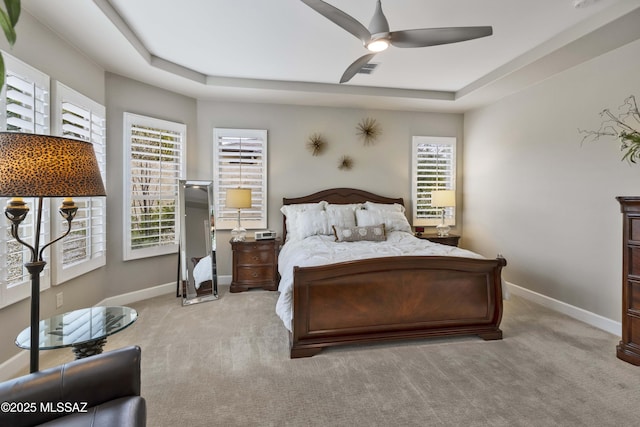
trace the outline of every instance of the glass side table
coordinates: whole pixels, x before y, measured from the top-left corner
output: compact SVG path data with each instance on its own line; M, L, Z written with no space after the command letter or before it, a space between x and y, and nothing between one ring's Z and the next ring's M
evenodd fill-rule
M113 307L94 307L82 309L54 316L39 322L39 350L46 350L71 347L77 359L88 357L101 353L109 335L112 335L130 326L137 318L137 311L131 308L120 306ZM25 349L31 349L30 334L30 327L26 327L16 338L16 346Z

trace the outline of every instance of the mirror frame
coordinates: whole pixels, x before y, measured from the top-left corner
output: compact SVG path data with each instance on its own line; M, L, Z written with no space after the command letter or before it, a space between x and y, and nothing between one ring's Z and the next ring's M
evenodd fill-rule
M180 244L178 265L179 265L178 283L177 284L179 292L182 297L182 306L208 301L219 299L217 282L216 253L214 249L215 241L215 228L213 188L213 181L185 180L180 180L179 184L180 234ZM211 270L212 290L211 294L203 295L189 296L185 289L185 285L194 280L190 277L187 256L187 233L186 190L189 188L204 188L207 194L210 230L209 238L205 242L206 253L211 257Z

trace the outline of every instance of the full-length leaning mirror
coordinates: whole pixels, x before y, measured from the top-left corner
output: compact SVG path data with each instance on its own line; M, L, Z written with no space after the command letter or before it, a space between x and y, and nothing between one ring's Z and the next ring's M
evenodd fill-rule
M180 209L181 215L178 289L182 296L182 305L188 305L213 300L218 298L216 266L215 228L213 197L213 183L209 181L203 181L181 180L179 190Z

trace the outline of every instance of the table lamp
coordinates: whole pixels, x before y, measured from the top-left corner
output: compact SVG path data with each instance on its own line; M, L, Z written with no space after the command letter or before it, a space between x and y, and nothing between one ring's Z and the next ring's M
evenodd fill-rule
M46 264L43 258L43 253L46 248L69 234L72 222L78 209L71 197L105 196L106 194L95 154L91 143L83 141L53 136L0 131L0 197L12 197L5 208L5 214L11 223L11 236L31 251L31 261L24 264L31 277L30 363L30 372L38 372L39 356L40 275ZM65 197L59 211L69 227L65 233L40 248L40 236L43 201L44 197ZM22 240L19 235L19 226L30 211L22 197L32 197L37 198L36 220L33 246Z
M455 190L435 190L431 192L431 206L434 207L441 208L442 212L442 219L441 223L436 228L438 236L447 236L450 230L449 226L445 224L445 213L446 207L454 207L456 203Z
M247 209L252 207L251 193L251 189L241 188L227 189L225 206L228 208L238 209L237 226L232 231L232 241L245 241L246 231L241 225L241 209Z

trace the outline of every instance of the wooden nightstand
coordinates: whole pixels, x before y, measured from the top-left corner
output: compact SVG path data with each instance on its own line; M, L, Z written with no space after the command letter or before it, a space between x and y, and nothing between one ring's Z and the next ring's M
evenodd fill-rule
M461 236L450 234L446 236L439 236L436 234L424 234L420 235L416 235L416 237L434 242L451 246L458 246L458 243Z
M245 291L251 288L261 288L274 291L278 289L278 283L279 279L277 266L278 252L280 245L280 239L262 240L247 239L246 241L237 242L231 241L233 260L232 282L230 286L230 292L240 292Z

